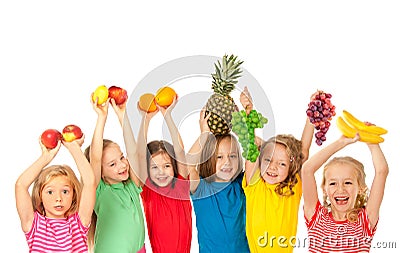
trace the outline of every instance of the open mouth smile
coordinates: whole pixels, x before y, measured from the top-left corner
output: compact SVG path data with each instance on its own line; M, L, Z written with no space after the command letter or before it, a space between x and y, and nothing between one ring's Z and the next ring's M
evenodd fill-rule
M335 202L339 205L346 205L348 203L349 197L348 197L342 196L344 197L334 197Z
M276 177L279 175L271 172L269 172L267 171L266 174L270 177Z

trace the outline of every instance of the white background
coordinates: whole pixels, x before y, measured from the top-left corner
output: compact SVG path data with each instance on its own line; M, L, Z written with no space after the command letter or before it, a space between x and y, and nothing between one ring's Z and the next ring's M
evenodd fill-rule
M48 128L60 129L71 123L79 125L86 134L85 148L90 142L96 116L89 102L90 93L100 84L124 86L130 94L139 81L154 68L173 59L193 55L221 56L226 53L238 55L244 61L243 65L262 85L272 106L277 133L290 133L300 138L309 97L317 88L332 93L338 114L345 108L361 119L373 122L390 130L382 146L391 168L380 213L380 219L374 243L395 242L400 248L400 242L395 234L400 224L395 204L398 199L398 164L400 135L398 131L398 93L392 90L400 84L400 39L399 35L400 5L395 1L334 1L284 1L269 3L262 1L201 1L196 3L187 1L90 1L15 1L0 2L0 79L2 99L0 132L2 169L0 198L1 202L0 245L9 252L26 252L27 248L15 207L14 184L17 178L40 154L38 139L42 131ZM364 163L369 186L373 176L373 169L367 146L357 142L340 153L353 156ZM122 144L122 134L111 109L105 136ZM73 164L66 149L62 148L53 163ZM302 240L307 236L301 211L299 215L298 237ZM197 128L182 127L180 131L184 139L188 140ZM329 142L340 136L334 124L327 135ZM396 249L375 249L370 252L396 252ZM193 252L197 252L196 232L194 228ZM299 248L294 252L306 252L306 248ZM311 153L320 149L314 144ZM186 88L196 90L189 82ZM264 101L255 101L256 106Z

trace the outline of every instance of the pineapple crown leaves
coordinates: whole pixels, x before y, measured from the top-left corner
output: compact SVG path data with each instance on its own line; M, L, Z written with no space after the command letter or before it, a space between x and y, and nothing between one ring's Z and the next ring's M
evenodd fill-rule
M228 55L224 55L222 59L222 64L219 60L215 65L214 63L215 68L215 72L212 76L213 80L212 84L212 88L214 92L223 95L227 95L235 88L235 84L237 84L237 80L241 75L242 71L240 66L244 61L237 60L237 56L231 55L228 58Z

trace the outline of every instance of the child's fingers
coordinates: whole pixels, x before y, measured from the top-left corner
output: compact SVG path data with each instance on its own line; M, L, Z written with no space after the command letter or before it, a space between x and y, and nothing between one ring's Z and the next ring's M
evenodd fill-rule
M203 107L200 112L200 120L206 119L208 120L209 116L210 118L211 113L208 113L206 116L206 107Z

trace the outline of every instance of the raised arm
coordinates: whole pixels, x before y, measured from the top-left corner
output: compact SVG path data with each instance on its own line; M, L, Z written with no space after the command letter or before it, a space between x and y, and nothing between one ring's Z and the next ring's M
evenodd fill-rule
M240 103L241 103L243 107L246 112L246 114L249 114L253 108L253 103L252 98L249 91L248 90L247 86L245 86L243 91L241 92L240 97Z
M101 105L97 105L97 98L95 102L91 100L93 109L98 115L95 128L91 142L89 156L90 160L90 164L93 170L95 179L95 184L98 185L101 179L102 158L103 150L103 135L108 113L109 101Z
M301 138L302 144L302 152L304 157L303 158L303 164L309 157L309 152L312 141L313 140L314 132L315 127L314 126L310 121L308 116L307 115ZM311 95L310 100L311 101L313 101L318 94L323 91L318 90Z
M167 108L159 107L159 109L163 115L171 136L173 146L176 157L177 164L178 168L178 173L185 178L187 178L189 173L186 164L186 159L183 142L181 138L181 136L177 127L171 115L172 111L175 106L177 102L176 98L175 98L172 104Z
M368 147L371 153L373 163L375 170L375 175L372 183L370 192L367 204L366 209L371 227L372 229L376 226L379 216L379 210L382 202L386 180L388 175L389 171L388 165L385 157L379 145L380 144L368 144Z
M44 168L51 162L59 150L61 145L61 141L58 142L57 146L53 149L49 150L39 141L41 148L42 152L41 156L20 175L15 184L15 190L16 206L18 214L20 219L22 229L24 232L28 232L31 229L34 217L34 209L29 191L29 188L34 181L38 176L42 170Z
M137 106L139 111L142 116L138 135L137 144L138 164L137 171L138 169L138 174L143 183L145 183L149 175L148 176L147 169L148 166L147 161L147 142L148 128L151 120L158 112L158 110L149 113L144 111L138 106Z
M356 142L359 138L358 134L356 137L352 139L342 136L337 140L322 149L307 160L303 165L301 173L302 177L302 181L304 204L304 214L307 219L311 219L314 212L318 200L318 196L317 185L315 178L315 172L334 154L349 144Z
M197 167L200 163L205 161L200 161L201 157L201 153L203 148L204 147L209 136L213 136L208 126L207 122L211 114L205 115L205 109L203 108L200 113L200 117L199 122L201 132L199 136L193 144L186 156L187 166L189 174L190 184L190 190L193 194L197 190L200 180L199 172L197 171Z
M140 178L136 173L139 168L138 156L137 151L137 144L133 132L128 115L126 108L127 101L120 105L116 105L114 99L111 99L111 104L118 118L123 131L124 142L127 154L127 158L130 165L130 169L129 174L131 180L138 186L142 185Z
M303 160L303 164L309 157L309 152L312 141L314 134L314 126L310 121L308 117L307 116L306 121L303 130L301 138L302 146Z
M253 103L251 95L247 87L246 85L240 95L240 101L242 105L242 106L246 112L246 114L249 114L253 108ZM259 159L257 158L256 162L251 162L248 160L245 161L245 176L247 184L249 184L252 177L253 177L259 163ZM262 144L262 139L258 137L256 137L256 143L259 148Z
M80 174L82 182L82 190L78 213L83 225L87 227L90 223L93 210L95 204L96 194L96 185L95 179L94 172L89 162L82 151L81 147L84 141L84 135L81 139L75 140L71 142L67 142L63 141L64 146L68 149L74 160L76 164Z

